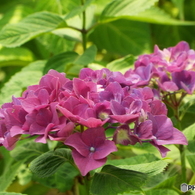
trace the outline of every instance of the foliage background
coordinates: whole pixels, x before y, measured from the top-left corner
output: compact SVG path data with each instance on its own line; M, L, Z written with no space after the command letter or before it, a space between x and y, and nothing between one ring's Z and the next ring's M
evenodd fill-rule
M94 69L98 69L106 67L114 71L119 71L123 72L132 66L136 56L146 53L151 53L155 44L159 46L161 49L176 45L179 41L183 40L187 41L192 49L195 49L195 0L125 0L121 1L101 0L89 0L85 1L79 0L10 0L1 2L0 11L0 88L0 104L11 101L11 96L20 96L22 91L29 85L36 84L42 75L52 68L62 72L66 72L68 78L72 78L77 76L80 69L87 66ZM70 188L72 184L63 190L63 185L57 186L52 180L60 181L62 176L57 173L52 177L47 180L36 178L29 170L27 166L30 160L55 147L55 143L51 143L47 146L37 145L29 146L28 152L32 152L32 156L25 158L25 149L22 150L23 142L11 153L0 147L0 174L2 174L0 181L0 195L7 195L11 192L22 193L31 195L52 194L60 194L57 189L64 191ZM179 194L177 189L180 184L180 175L178 175L179 165L179 154L174 146L169 146L172 150L168 155L166 159L169 164L166 172L155 175L147 184L149 189L154 186L154 189L146 191L146 194ZM188 182L195 184L195 176L194 178L195 165L193 145L193 125L194 121L191 119L195 116L194 103L194 97L187 98L185 104L182 108L185 116L183 118L183 128L186 128L185 133L191 141L185 156L188 160ZM148 151L156 155L151 157L153 160L160 157L157 151L151 147L146 145L142 147L136 146L121 148L117 155L122 158L129 158L139 154L144 156L135 162L145 162L150 163ZM66 173L68 170L61 170ZM116 3L120 1L120 6ZM78 173L70 173L75 175ZM156 183L152 183L155 179Z

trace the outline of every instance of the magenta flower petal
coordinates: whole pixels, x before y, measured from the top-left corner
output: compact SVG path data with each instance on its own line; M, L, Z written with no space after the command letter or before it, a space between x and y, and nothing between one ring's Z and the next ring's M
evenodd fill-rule
M166 155L168 151L171 151L169 149L161 145L157 145L155 142L151 141L150 143L156 147L159 151L160 152L162 157L164 158Z
M75 133L71 135L65 140L65 144L74 148L75 148L76 151L81 155L85 157L87 157L89 154L90 153L89 146L85 144L81 138L82 134L80 133Z
M93 159L94 158L95 160L99 160L102 159L106 157L111 153L117 151L117 147L116 147L114 142L109 140L105 140L104 144L100 145L94 153Z
M147 120L147 121L142 122L138 127L136 130L136 134L137 133L139 138L142 139L151 139L153 138L152 129L152 122L151 120Z
M127 114L123 115L110 115L111 118L119 122L120 123L130 123L137 120L138 119L140 115L138 114Z
M187 139L186 138L183 133L175 128L173 128L173 133L171 137L165 140L159 140L161 139L155 140L156 144L160 145L171 144L178 144L187 145L188 143Z
M89 171L93 170L102 166L106 163L106 158L101 159L97 160L96 161L93 157L93 153L90 153L89 156L85 157L81 155L81 154L76 151L78 150L73 149L72 154L74 160L82 175L85 176Z

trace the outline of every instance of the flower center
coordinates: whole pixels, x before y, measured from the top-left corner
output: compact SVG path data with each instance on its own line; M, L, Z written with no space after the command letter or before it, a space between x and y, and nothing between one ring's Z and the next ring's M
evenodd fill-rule
M108 118L109 116L109 114L105 112L100 112L98 116L100 119L104 120Z
M89 151L90 149L90 152L95 152L95 148L94 147L90 147Z

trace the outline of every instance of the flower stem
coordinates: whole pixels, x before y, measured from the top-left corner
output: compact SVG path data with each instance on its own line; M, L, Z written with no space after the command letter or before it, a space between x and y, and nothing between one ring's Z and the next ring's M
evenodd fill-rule
M75 177L74 182L73 191L73 195L80 195L79 188L79 184L78 179L79 178Z
M186 179L186 167L185 156L185 152L184 145L180 145L179 147L180 155L181 166L182 178L182 183L186 183L187 182Z

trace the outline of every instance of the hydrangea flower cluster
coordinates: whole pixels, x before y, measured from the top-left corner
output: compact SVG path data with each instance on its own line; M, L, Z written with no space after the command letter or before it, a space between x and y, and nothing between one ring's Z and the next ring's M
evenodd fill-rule
M192 94L195 89L195 71L194 73L195 65L195 51L189 48L189 44L184 41L180 41L176 46L167 48L167 49L160 50L158 46L155 46L153 54L147 54L139 56L138 60L135 63L135 68L132 72L136 75L138 81L138 85L146 84L146 85L150 84L154 84L163 92L175 92L180 90L188 94Z
M171 121L167 116L167 110L165 105L151 88L147 87L140 88L137 86L146 84L146 80L136 81L135 73L126 72L124 75L119 72L113 72L105 68L101 70L93 70L85 68L80 71L79 77L72 80L66 78L65 74L52 70L42 77L38 85L29 86L26 91L23 92L22 97L16 98L14 96L12 102L3 104L0 110L0 144L10 150L14 148L16 142L20 139L21 135L25 135L36 136L35 142L46 143L48 139L53 140L60 141L71 148L73 158L82 175L86 175L89 171L97 168L105 164L107 155L117 150L116 144L133 145L137 143L148 142L155 146L161 153L163 158L169 150L162 145L171 144L187 144L186 139L182 133L174 127ZM149 68L144 65L139 71L139 66L135 71L140 72L140 77L147 78L147 72ZM106 136L106 129L113 129L113 134L110 138Z

